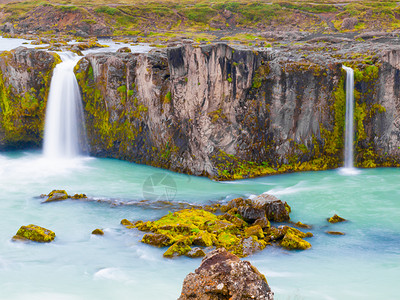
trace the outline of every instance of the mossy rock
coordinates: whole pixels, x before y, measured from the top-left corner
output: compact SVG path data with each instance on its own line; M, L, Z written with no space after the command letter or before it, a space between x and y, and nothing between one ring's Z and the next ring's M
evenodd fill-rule
M255 225L259 225L263 230L267 230L272 227L271 226L271 225L269 221L266 217L258 219L252 224Z
M215 238L215 236L206 231L201 231L194 237L193 241L193 245L203 246L205 247L209 247L213 245Z
M221 219L227 220L233 224L238 227L244 227L248 225L246 222L237 216L233 215L229 213L225 213L225 214L221 216Z
M281 242L281 246L289 250L305 250L311 248L311 244L293 233L289 231L289 232L286 233Z
M16 240L21 239L25 239L37 242L50 242L54 240L55 236L56 236L54 232L50 230L36 225L31 224L29 225L20 227L13 239Z
M96 229L92 231L92 234L95 235L104 235L104 231L101 229Z
M205 252L200 248L196 247L194 248L192 248L189 252L184 255L191 258L196 258L203 257L205 256Z
M160 247L168 246L172 244L173 243L172 239L168 236L163 234L145 234L142 239L142 242L153 246Z
M336 231L326 231L327 234L332 235L345 235L345 233Z
M133 228L135 227L133 223L126 219L122 219L120 223L126 227L129 228Z
M188 254L192 249L191 248L188 244L188 241L184 239L183 240L176 242L168 248L168 250L162 255L167 258L171 258L179 256Z
M74 194L74 195L70 197L73 199L87 199L87 198L86 194Z
M246 237L255 236L261 239L265 237L264 236L263 230L260 225L256 225L246 228L244 232L245 232Z
M305 229L310 229L313 227L307 224L305 224L299 221L300 222L295 223L294 226Z
M336 214L335 215L327 219L329 223L336 223L343 222L347 221L347 220L341 217Z
M69 198L69 196L65 190L54 190L47 195L48 197L44 202L44 203L48 202L59 201L65 200Z

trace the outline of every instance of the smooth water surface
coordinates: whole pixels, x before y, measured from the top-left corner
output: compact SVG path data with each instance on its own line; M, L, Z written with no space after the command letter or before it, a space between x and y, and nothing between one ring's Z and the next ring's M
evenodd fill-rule
M287 251L273 246L247 258L266 276L277 299L397 299L397 284L400 273L400 210L400 169L382 169L364 170L355 176L342 176L337 170L283 175L231 182L217 182L111 159L78 158L70 160L47 160L38 152L0 154L0 210L2 214L0 232L0 281L1 299L177 299L184 277L200 265L200 261L186 258L165 259L161 256L165 250L139 243L143 233L136 230L129 230L120 225L120 219L140 220L152 220L161 216L174 207L157 203L156 199L196 204L223 203L234 197L269 192L288 202L292 208L291 219L313 225L312 249L305 251ZM12 242L11 238L20 226L32 223L46 227L56 232L56 240L50 244ZM70 194L82 192L99 201L70 201L42 204L39 195L55 188L66 189ZM335 213L351 221L340 224L329 224L325 219ZM95 228L103 228L106 234L101 237L90 235ZM346 236L332 236L325 234L326 230L343 231ZM149 206L139 202L152 193L154 197ZM167 178L162 185L156 178Z

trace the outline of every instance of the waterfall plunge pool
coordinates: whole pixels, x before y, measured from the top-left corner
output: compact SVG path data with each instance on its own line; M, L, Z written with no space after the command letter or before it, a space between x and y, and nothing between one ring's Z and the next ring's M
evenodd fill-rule
M265 275L277 299L397 299L397 283L400 273L400 192L399 188L400 168L362 170L357 176L342 176L338 170L281 175L231 182L215 182L208 179L189 176L112 159L78 158L66 160L47 160L38 152L10 152L0 154L0 207L2 214L2 225L0 229L0 282L1 298L9 300L20 299L176 299L179 295L184 277L199 266L200 260L186 258L166 259L162 257L164 250L140 243L142 233L136 230L129 230L120 225L120 219L141 220L153 220L167 213L169 208L132 205L144 199L146 179L159 173L170 176L176 186L176 194L169 194L169 200L194 204L225 202L234 197L269 192L288 202L292 209L291 220L312 224L314 237L310 239L312 249L304 251L287 251L273 246L247 258ZM20 226L32 223L54 230L57 236L54 242L46 244L12 242L11 238ZM70 193L83 193L100 200L110 199L110 202L83 201L69 200L61 202L42 204L39 195L55 188L65 189ZM336 213L350 220L341 224L329 224L325 219ZM103 228L106 234L101 237L90 235L94 228ZM325 234L326 230L343 231L346 236L332 236Z

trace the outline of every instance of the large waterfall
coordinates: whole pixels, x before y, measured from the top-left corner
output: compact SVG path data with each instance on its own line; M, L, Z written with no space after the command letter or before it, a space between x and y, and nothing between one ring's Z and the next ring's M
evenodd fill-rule
M346 101L345 124L345 139L344 168L350 169L354 168L353 148L354 140L354 125L353 127L354 119L353 107L354 105L354 70L348 67L344 66L343 67L347 74L346 79Z
M79 87L73 71L74 67L80 58L72 53L58 53L63 61L55 67L51 82L47 106L45 123L44 144L44 156L51 158L72 158L87 151L87 145L82 105Z

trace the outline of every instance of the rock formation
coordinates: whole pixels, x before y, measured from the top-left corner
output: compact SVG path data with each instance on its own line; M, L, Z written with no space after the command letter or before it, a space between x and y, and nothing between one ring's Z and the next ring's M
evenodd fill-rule
M234 300L247 299L272 300L274 295L269 286L265 277L253 266L247 261L242 261L236 256L228 252L224 249L220 248L209 253L203 260L199 268L193 273L188 274L184 281L181 295L178 300L193 300L197 299L208 300L226 300L230 299Z
M341 67L344 62L355 69L356 83L355 117L357 126L356 135L356 165L362 167L398 165L400 140L396 123L400 116L398 105L400 94L397 88L397 53L386 46L385 54L371 51L364 53L362 49L346 43L340 51L334 44L322 52L311 46L294 47L289 50L253 49L222 44L195 46L189 45L155 51L149 54L115 53L102 53L87 55L79 63L75 71L82 91L87 122L88 136L93 155L119 158L196 175L203 175L218 179L234 179L293 171L318 170L337 167L342 164L345 97L344 82L345 74ZM352 59L349 53L357 53L356 58Z
M19 47L9 52L5 51L0 54L0 149L11 148L38 147L42 144L46 103L53 69L60 60L59 55L38 50Z

